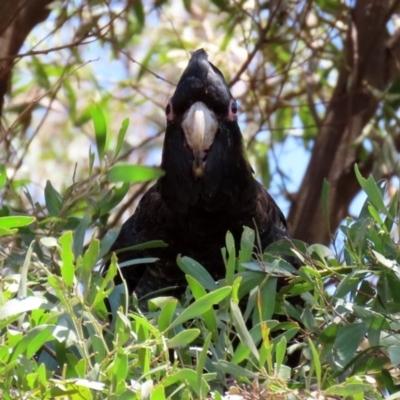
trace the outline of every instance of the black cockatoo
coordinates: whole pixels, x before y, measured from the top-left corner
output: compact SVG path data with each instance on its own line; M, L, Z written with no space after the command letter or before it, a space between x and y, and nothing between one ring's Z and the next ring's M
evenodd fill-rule
M242 136L238 123L238 106L231 94L222 73L209 62L205 51L201 49L193 53L172 97L166 107L166 127L161 166L165 173L143 196L135 213L124 224L110 252L152 240L162 240L169 245L165 248L122 252L118 254L119 262L145 257L156 257L160 259L154 263L128 266L121 269L130 293L134 291L139 299L163 288L176 287L175 291L166 294L182 294L186 286L183 272L178 267L176 261L178 255L189 256L203 265L216 280L225 276L225 268L221 254L227 231L231 232L238 244L245 225L258 230L263 248L275 241L288 237L285 219L280 209L261 184L253 178L252 169L245 155Z

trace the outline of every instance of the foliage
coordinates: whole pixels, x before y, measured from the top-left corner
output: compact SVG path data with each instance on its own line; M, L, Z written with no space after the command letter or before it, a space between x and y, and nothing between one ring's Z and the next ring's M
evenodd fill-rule
M32 32L14 65L12 88L3 111L0 134L0 267L0 396L6 399L70 398L75 399L159 399L222 398L224 391L248 398L296 398L337 396L352 399L400 398L398 367L400 363L399 322L399 209L393 174L398 173L398 79L384 92L375 93L380 102L379 110L355 142L360 162L375 156L371 169L375 178L388 177L387 186L354 170L367 198L358 218L347 218L342 224L335 249L293 241L289 247L282 243L269 247L264 254L253 254L257 234L246 229L239 250L228 233L223 255L227 268L226 278L217 285L197 262L182 256L176 261L187 276L188 290L182 299L162 297L149 301L149 313L138 312L135 299L126 295L124 285L114 288L113 279L118 267L113 257L107 275L101 276L99 268L116 234L112 229L131 211L150 181L160 176L163 171L142 165L158 164L164 121L164 107L188 58L188 50L205 47L212 61L224 72L241 107L240 121L252 164L262 184L273 189L281 204L297 186L335 87L336 79L343 54L349 11L348 1L159 1L110 1L55 1L50 19ZM297 272L275 255L295 252L304 266ZM322 193L326 218L330 214L328 183ZM291 370L287 365L296 350L302 353L301 361Z
M308 246L298 241L273 244L261 254L255 254L256 233L245 228L238 254L230 232L226 237L226 246L222 253L226 266L226 278L216 284L202 266L187 257L179 256L177 262L187 276L188 288L183 298L158 297L149 301L149 312L143 313L135 309L136 299L126 295L124 284L114 287L113 278L119 268L113 255L107 274L102 276L99 266L115 235L111 233L100 240L92 235L107 212L121 200L121 189L114 186L102 194L108 182L106 168L99 177L87 176L85 196L73 196L83 183L77 182L59 194L49 181L45 186L46 210L36 203L37 220L27 215L17 215L4 205L0 222L4 252L2 256L3 274L0 303L0 390L3 398L138 399L171 399L221 398L226 391L240 394L245 398L263 398L283 396L288 399L338 396L351 399L377 399L400 391L396 368L400 363L400 340L398 315L400 310L399 285L399 249L392 237L398 237L399 199L395 196L387 208L384 202L385 185L363 178L356 167L355 172L367 198L358 220L348 218L342 226L344 243L337 256L332 250L321 245ZM297 272L289 263L274 254L294 253L301 259L303 267ZM301 362L291 368L287 365L296 350L302 352ZM151 177L146 170L145 179L157 178L158 170ZM142 181L139 173L133 178ZM147 259L134 262L152 262Z

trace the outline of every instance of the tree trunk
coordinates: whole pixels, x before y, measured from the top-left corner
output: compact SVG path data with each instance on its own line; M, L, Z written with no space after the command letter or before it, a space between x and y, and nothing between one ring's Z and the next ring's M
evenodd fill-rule
M0 97L0 118L3 110L4 97L9 90L12 69L18 52L31 30L39 23L45 20L51 11L47 6L54 0L1 0L0 3Z
M386 89L397 70L396 63L399 41L397 32L391 41L387 41L388 35L386 27L389 11L389 0L358 0L350 16L345 47L345 53L334 94L329 104L319 133L316 139L309 164L299 190L294 199L288 218L288 223L292 237L311 243L321 243L328 244L331 240L331 234L336 231L340 223L348 214L348 207L360 188L354 174L354 164L358 163L363 174L367 175L371 172L373 164L372 156L362 162L359 157L360 147L355 145L355 141L362 133L364 128L377 111L381 94ZM329 223L323 213L321 198L324 178L330 183L329 210Z

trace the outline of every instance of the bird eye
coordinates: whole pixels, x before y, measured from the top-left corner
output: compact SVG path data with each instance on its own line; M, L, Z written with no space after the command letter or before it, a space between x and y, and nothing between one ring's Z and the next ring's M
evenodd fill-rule
M167 119L167 121L172 121L174 117L173 109L172 105L171 100L169 100L167 105L166 106L165 111Z
M234 100L231 104L231 108L230 109L233 114L236 115L238 111L238 107L236 102Z
M236 121L237 119L238 111L239 113L238 105L234 99L231 99L230 102L229 109L228 113L227 118L229 121Z

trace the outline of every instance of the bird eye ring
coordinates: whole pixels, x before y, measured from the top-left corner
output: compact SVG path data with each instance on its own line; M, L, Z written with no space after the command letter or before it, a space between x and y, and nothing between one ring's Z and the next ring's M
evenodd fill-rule
M232 114L236 115L238 112L238 107L236 101L233 100L231 103L230 112L231 110Z
M239 110L238 105L234 99L231 99L230 101L228 113L227 119L230 121L236 121Z
M173 108L172 103L170 98L166 106L165 111L167 119L167 121L172 121L174 117Z

